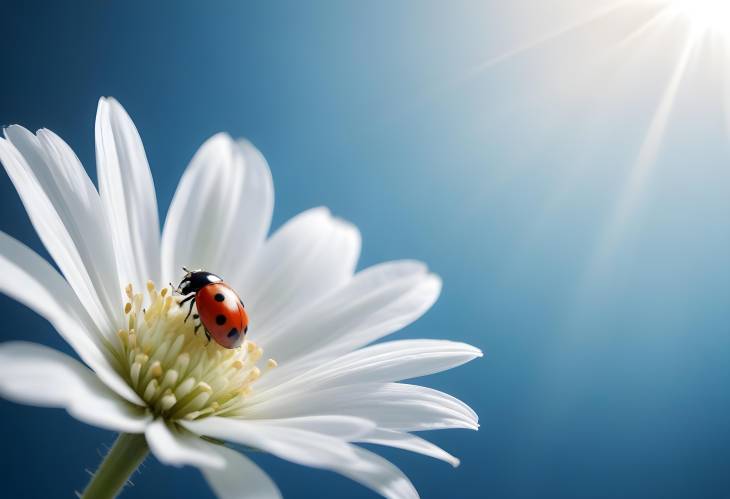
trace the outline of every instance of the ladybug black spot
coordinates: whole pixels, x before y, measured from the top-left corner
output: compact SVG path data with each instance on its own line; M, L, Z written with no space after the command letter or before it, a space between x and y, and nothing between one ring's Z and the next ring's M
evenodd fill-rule
M225 316L221 314L220 314L216 316L216 324L221 325L225 324L226 320L227 320Z
M219 302L225 301L224 300L225 298L223 294L219 293L217 293L216 295L215 293L214 299Z
M231 338L236 336L238 335L238 331L236 328L232 328L229 332L227 336Z

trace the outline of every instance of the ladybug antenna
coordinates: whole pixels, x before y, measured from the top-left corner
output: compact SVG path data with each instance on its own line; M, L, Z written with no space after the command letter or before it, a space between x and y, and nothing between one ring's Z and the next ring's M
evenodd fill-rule
M186 272L186 273L190 273L190 270L188 269L184 266L182 266L182 270Z

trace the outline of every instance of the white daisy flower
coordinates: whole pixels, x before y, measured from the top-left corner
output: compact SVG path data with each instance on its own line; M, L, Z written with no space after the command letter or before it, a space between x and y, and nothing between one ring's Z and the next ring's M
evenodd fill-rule
M69 146L48 129L33 134L20 126L9 126L0 142L0 159L17 190L37 233L61 272L23 244L0 232L0 290L45 317L78 354L82 362L42 345L19 341L0 344L0 395L20 403L63 408L80 420L121 434L82 496L109 497L117 493L150 450L165 465L198 467L218 497L280 497L276 484L249 459L224 443L262 451L302 465L333 470L389 498L418 497L413 485L395 465L355 444L370 443L410 450L458 465L458 459L411 432L447 428L478 429L477 416L467 405L445 393L401 381L453 368L482 355L478 349L463 343L434 340L406 340L372 343L415 321L437 300L441 282L418 261L393 261L355 272L361 238L355 227L320 207L297 215L267 239L273 207L273 187L269 169L262 155L250 143L219 134L208 140L193 158L179 184L160 235L154 184L138 132L123 108L113 98L100 99L95 129L99 191ZM244 300L252 326L242 347L228 350L196 333L168 283L180 281L182 266L205 269L221 276Z

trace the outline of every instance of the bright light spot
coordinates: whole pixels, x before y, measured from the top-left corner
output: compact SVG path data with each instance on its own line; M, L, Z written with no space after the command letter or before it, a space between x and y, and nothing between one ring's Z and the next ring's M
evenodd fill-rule
M675 14L683 16L697 29L703 31L712 31L730 37L730 0L665 0L669 7Z

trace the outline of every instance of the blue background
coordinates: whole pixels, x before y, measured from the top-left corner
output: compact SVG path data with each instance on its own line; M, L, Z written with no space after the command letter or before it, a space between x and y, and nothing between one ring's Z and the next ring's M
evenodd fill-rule
M221 129L253 140L270 162L276 189L274 227L303 209L322 204L359 226L364 242L360 267L408 256L426 261L445 281L442 297L424 318L396 336L448 338L470 342L485 350L485 358L422 382L466 400L480 414L481 431L451 430L425 435L462 459L460 468L396 450L380 450L410 476L423 497L663 497L727 497L730 493L729 365L730 343L730 155L718 80L703 78L694 70L686 78L647 179L615 235L608 230L671 70L672 49L647 54L651 69L633 51L620 72L605 61L600 44L612 36L599 21L478 72L470 69L555 27L558 5L578 5L576 1L494 1L470 4L451 2L263 2L254 4L205 2L76 2L72 5L3 2L0 21L3 36L0 123L51 128L69 142L94 178L93 123L98 96L115 95L133 117L144 139L163 215L189 158L204 139ZM4 497L62 497L82 488L114 434L79 423L60 410L37 409L0 401L0 467ZM289 497L371 497L371 492L332 473L302 468L268 456L254 456ZM149 458L123 497L207 497L212 494L196 470L168 468ZM11 300L0 296L1 339L28 339L69 351L47 323ZM1 176L2 229L45 254L6 175ZM578 42L589 34L595 46Z

